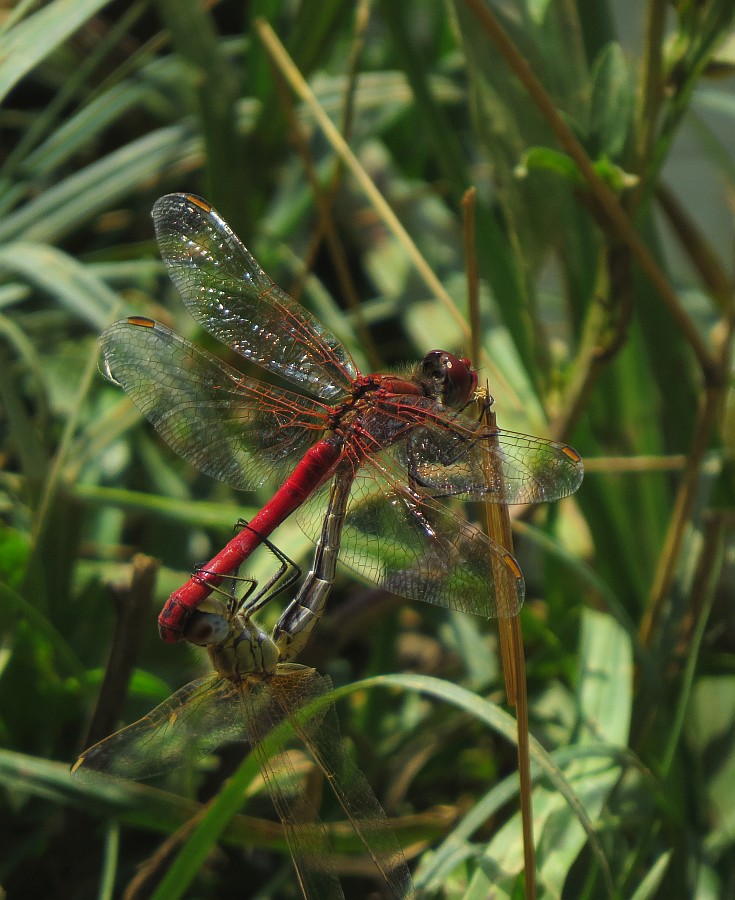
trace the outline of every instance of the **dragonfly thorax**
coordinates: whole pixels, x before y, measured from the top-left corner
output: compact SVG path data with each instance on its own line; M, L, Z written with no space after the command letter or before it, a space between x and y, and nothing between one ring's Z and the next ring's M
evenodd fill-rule
M230 623L231 628L229 637L222 643L209 647L208 650L213 666L219 674L232 680L241 680L250 675L271 674L275 672L279 656L279 651L271 638L246 616L234 616Z

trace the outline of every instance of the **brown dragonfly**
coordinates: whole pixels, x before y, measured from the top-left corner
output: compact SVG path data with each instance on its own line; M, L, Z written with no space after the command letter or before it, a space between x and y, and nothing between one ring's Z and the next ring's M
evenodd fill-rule
M316 563L270 637L252 620L252 611L265 603L262 591L248 604L214 595L206 598L190 618L184 635L187 640L207 648L216 673L187 684L139 721L106 738L83 753L73 767L73 772L94 770L137 780L152 777L230 742L247 742L255 753L287 839L301 888L307 900L343 898L328 834L308 794L285 787L298 782L288 753L278 753L277 760L263 748L288 722L326 778L336 798L360 838L388 897L404 898L413 896L410 872L385 813L361 771L343 750L330 679L291 660L303 647L321 615L331 583L329 572L334 570L336 550L321 555L318 548ZM276 749L283 749L288 738L284 735Z

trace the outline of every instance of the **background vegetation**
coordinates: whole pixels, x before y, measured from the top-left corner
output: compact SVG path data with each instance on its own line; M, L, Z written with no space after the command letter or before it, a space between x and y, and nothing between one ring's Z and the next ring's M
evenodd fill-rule
M493 393L501 427L567 439L585 455L588 474L576 498L517 518L517 552L529 585L523 616L532 729L583 803L608 862L613 893L620 897L722 897L735 895L735 624L732 601L732 199L735 180L732 3L727 1L421 3L233 2L56 0L5 8L0 39L0 459L0 744L0 881L10 896L111 897L213 791L212 783L173 775L166 793L127 783L106 788L72 782L67 767L84 744L114 635L123 652L91 730L98 736L138 717L207 667L199 653L159 643L154 620L166 596L268 496L236 496L175 458L97 369L97 335L108 322L132 312L152 316L205 344L163 272L148 213L156 197L173 190L198 191L217 207L274 278L334 328L367 372L418 358L434 345L469 351L469 331L421 280L405 249L273 67L252 23L265 15L467 322L461 196L476 185L475 244L483 285L478 364ZM503 700L493 624L384 597L342 573L328 616L304 659L345 686L364 676L412 671L437 676L429 696L408 679L350 694L338 711L363 770L396 823L419 886L435 897L517 896L522 875L515 753L493 702ZM218 849L178 881L190 897L296 897L292 866L284 848L266 848L265 830L234 821ZM572 810L547 778L534 788L540 895L576 898L607 895L606 874ZM277 532L278 543L302 563L310 547L292 522ZM131 559L137 550L162 561L155 586L142 559L130 591ZM346 880L349 897L362 896L370 884ZM125 665L134 670L124 697Z

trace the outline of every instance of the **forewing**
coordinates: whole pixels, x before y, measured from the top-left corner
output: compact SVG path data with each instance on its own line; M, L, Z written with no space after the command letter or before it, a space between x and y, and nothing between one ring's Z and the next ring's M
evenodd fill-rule
M279 479L288 472L323 430L325 408L313 400L248 378L165 327L148 319L134 318L114 323L100 337L105 375L120 385L168 444L184 458L202 471L238 489L253 489L269 479Z
M170 274L191 314L203 327L244 357L301 386L322 399L333 400L347 393L358 372L347 350L330 331L273 283L224 220L204 200L188 194L168 194L154 204L153 216L159 247Z
M241 704L237 685L218 676L210 676L190 683L178 691L143 718L101 741L81 754L73 770L104 772L118 777L136 780L147 779L211 752L226 742L249 740L251 736L241 713Z
M72 767L75 774L96 771L127 779L141 780L152 777L234 741L250 743L257 756L261 772L284 828L302 889L307 900L339 900L344 896L334 869L329 839L312 801L306 794L295 795L284 786L296 784L296 778L287 753L280 756L277 773L271 755L265 753L262 743L285 718L320 696L327 689L312 670L293 665L282 667L285 675L235 682L212 675L185 686L143 718L86 750ZM320 727L323 715L318 712L308 725L297 726L300 733L310 733L313 727ZM271 740L270 752L280 752L286 741L285 735L278 746Z
M339 724L334 704L330 702L323 706L316 715L306 718L298 713L307 703L332 692L332 684L330 679L311 670L306 670L296 678L286 677L275 680L273 684L274 691L298 734L329 783L337 799L390 891L390 895L398 900L413 896L412 880L404 856L385 813L365 777L345 750L340 733Z

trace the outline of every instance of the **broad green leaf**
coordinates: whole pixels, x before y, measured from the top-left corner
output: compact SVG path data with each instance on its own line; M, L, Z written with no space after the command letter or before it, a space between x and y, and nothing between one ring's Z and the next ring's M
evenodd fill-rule
M76 172L4 217L0 224L0 243L12 240L56 241L73 229L112 207L123 197L127 197L137 188L157 180L172 167L193 156L198 152L199 140L193 137L187 123L153 131Z
M582 747L593 747L598 743L627 746L632 700L632 655L628 636L611 617L588 611L583 616L578 693L580 715L578 744ZM586 839L577 817L556 790L540 785L533 790L533 815L539 879L550 897L561 897L566 878ZM491 889L497 897L513 897L518 875L524 870L519 816L517 815L488 843L481 865L471 883L468 897L479 898ZM564 775L592 821L596 819L621 773L620 766L591 758L573 761L564 769Z
M631 897L631 900L654 900L668 868L670 864L673 851L671 850L660 855L641 882L635 892Z

